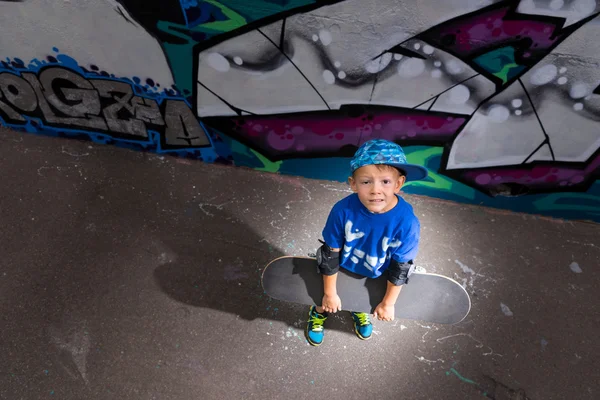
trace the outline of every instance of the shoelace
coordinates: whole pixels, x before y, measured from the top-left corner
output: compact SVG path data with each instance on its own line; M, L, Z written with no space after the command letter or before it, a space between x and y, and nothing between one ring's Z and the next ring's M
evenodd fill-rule
M355 313L354 315L357 317L361 326L369 325L370 323L369 317L368 314L364 313Z
M311 330L314 331L319 332L323 330L323 325L326 319L327 318L321 317L318 316L321 314L315 314L311 315L310 320L312 324Z

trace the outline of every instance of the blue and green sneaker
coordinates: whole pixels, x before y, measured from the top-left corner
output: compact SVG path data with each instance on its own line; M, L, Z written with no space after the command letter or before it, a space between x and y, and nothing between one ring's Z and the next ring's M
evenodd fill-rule
M369 315L367 313L363 313L351 312L354 323L354 329L356 334L359 338L363 340L367 340L371 338L372 332L372 325L370 321Z
M318 313L315 306L311 306L306 330L307 339L310 344L314 346L318 346L323 342L324 334L324 324L327 318L328 314L324 313L322 314Z

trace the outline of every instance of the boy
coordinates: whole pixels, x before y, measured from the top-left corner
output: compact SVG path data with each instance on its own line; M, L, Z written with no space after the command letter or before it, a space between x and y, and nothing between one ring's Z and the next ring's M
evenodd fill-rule
M324 323L330 312L342 311L341 301L336 291L337 273L340 267L370 278L376 278L385 273L388 279L386 293L372 315L378 320L389 321L394 319L394 306L418 250L420 231L420 224L410 205L398 195L405 181L422 179L427 176L427 170L419 166L407 164L404 152L400 146L387 140L375 139L365 143L358 149L350 163L352 175L347 179L354 193L336 203L330 213L323 231L324 244L317 250L317 260L324 284L324 294L321 306L314 306L310 308L306 332L309 343L314 346L321 345L324 335ZM352 312L355 332L360 339L367 340L372 336L372 326L368 314Z

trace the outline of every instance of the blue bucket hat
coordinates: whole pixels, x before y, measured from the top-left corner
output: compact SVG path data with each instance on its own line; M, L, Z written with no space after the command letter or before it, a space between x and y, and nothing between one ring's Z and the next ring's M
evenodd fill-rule
M381 139L375 139L366 142L360 146L350 163L352 173L359 168L368 165L380 164L389 165L404 171L407 181L421 180L427 177L428 173L427 169L421 166L410 164L407 163L406 157L402 147L397 144L387 140Z

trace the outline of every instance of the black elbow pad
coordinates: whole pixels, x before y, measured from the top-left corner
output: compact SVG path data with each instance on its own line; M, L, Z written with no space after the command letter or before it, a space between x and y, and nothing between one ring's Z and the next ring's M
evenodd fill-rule
M316 255L318 267L318 272L323 275L327 275L328 276L333 275L339 271L339 267L340 259L339 261L340 251L334 252L326 243L322 242L323 244L317 251Z
M393 285L398 286L408 283L408 274L411 269L413 262L412 260L407 262L401 263L393 259L392 259L388 268L388 281L392 283Z

